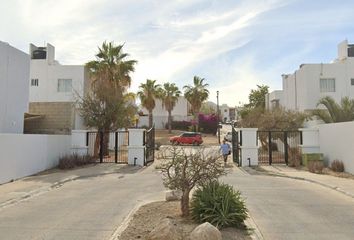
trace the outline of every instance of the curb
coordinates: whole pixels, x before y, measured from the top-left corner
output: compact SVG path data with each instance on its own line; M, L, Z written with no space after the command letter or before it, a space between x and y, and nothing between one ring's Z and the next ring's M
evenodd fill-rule
M336 186L332 186L318 181L302 177L299 177L289 176L285 174L282 174L270 171L268 171L266 172L273 174L269 176L274 176L279 177L292 179L297 180L305 181L319 185L332 190L336 191L345 195L349 197L354 198L354 194L343 190L340 188Z
M263 240L264 238L261 232L255 222L250 214L249 213L249 218L248 218L243 222L246 224L247 228L252 230L250 237L254 240Z

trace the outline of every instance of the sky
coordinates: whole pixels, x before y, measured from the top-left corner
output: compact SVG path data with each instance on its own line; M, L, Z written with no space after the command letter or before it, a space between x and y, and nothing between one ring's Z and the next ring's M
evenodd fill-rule
M175 82L179 88L191 84L195 75L204 78L209 85L210 101L216 102L216 91L220 92L219 103L234 106L248 102L248 93L262 84L268 85L271 91L282 88L281 74L292 73L303 63L329 63L337 57L337 44L345 39L354 44L354 29L353 18L354 0L331 1L321 0L172 0L25 0L0 0L1 11L0 20L0 40L28 53L29 42L39 46L49 43L56 47L56 59L62 64L80 65L95 59L97 48L104 41L112 41L116 44L124 44L124 51L130 54L130 59L137 60L136 70L132 76L133 81L130 91L136 92L140 84L148 79L155 79L161 84L165 82Z

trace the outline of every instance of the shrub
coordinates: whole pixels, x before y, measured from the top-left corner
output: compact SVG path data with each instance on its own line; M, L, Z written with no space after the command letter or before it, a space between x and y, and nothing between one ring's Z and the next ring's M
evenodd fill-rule
M217 116L214 114L207 115L203 114L199 114L198 116L199 124L199 130L200 132L202 128L203 129L203 133L209 133L216 134L217 130L217 124L218 126L217 120Z
M315 173L321 174L323 170L324 166L322 161L311 161L309 162L308 163L308 168L310 172Z
M331 164L331 169L335 172L344 172L344 165L342 161L338 160L334 160Z
M177 130L188 131L188 128L193 124L189 121L172 121L171 125L172 129ZM165 128L168 129L168 124L167 125L166 123Z
M74 154L68 155L66 155L62 157L60 157L59 162L58 168L63 169L69 169L84 165L92 163L95 161L91 156L87 155L85 155L81 156L75 153Z
M291 167L299 167L301 164L301 152L298 148L294 147L295 148L289 148L288 157L288 165Z
M231 226L242 226L243 222L248 216L248 211L243 200L241 199L240 192L233 189L232 186L226 184L220 183L217 181L212 181L201 188L197 189L193 195L191 203L191 215L193 219L199 222L208 222L219 228Z

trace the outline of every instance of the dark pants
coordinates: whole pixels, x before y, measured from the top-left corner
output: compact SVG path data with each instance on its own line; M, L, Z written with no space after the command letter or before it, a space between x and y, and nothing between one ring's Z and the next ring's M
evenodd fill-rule
M227 153L226 155L223 155L224 162L226 163L228 158L228 157Z

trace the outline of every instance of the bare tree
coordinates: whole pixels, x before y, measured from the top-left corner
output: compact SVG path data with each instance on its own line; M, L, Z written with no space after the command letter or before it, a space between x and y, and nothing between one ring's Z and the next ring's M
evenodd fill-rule
M186 148L170 147L163 151L160 156L162 163L156 168L161 170L163 182L166 187L172 190L182 190L181 206L182 216L187 217L189 214L189 195L191 190L195 187L217 179L221 176L227 173L218 151L213 151L203 148Z

